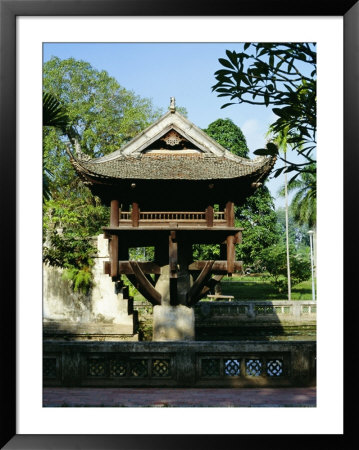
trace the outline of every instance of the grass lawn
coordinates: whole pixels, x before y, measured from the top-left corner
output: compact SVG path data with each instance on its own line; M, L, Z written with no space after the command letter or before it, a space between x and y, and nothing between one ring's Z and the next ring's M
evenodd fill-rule
M267 281L261 277L242 277L235 276L231 277L224 277L221 283L222 291L222 295L233 295L235 300L285 300L289 297L287 291L280 293ZM292 293L291 291L292 300L312 300L312 285L311 280L309 280L292 286Z
M235 300L287 300L288 296L287 291L280 293L264 278L255 276L233 276L231 277L224 277L221 282L222 292L223 295L233 295ZM311 280L309 280L292 286L292 300L312 300L312 287ZM135 290L134 295L134 301L145 301L144 297Z

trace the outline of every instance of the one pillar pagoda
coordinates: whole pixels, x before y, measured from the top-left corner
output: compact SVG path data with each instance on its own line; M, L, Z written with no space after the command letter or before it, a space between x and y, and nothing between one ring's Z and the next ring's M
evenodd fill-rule
M91 159L78 149L71 157L72 164L83 181L102 202L111 208L110 225L104 228L104 235L109 240L110 260L103 268L115 283L125 275L144 297L154 305L154 340L173 340L194 339L194 304L208 293L211 288L226 274L230 275L241 270L241 262L235 260L235 245L241 243L243 229L235 227L234 205L240 206L264 182L275 162L275 158L261 157L252 160L236 156L224 148L196 126L176 111L174 99L172 97L169 111L119 150L102 157ZM220 260L193 261L193 244L220 244ZM155 247L154 260L143 262L129 260L129 249L134 247Z

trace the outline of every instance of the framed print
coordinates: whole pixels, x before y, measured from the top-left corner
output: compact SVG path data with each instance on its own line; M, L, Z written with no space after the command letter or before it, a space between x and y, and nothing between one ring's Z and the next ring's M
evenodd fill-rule
M283 444L295 436L305 443L315 435L330 435L331 439L343 439L343 355L343 306L345 298L345 331L355 329L354 316L350 300L356 264L347 264L344 272L343 256L352 255L356 247L356 220L352 213L355 202L353 181L358 165L356 147L358 136L358 36L359 6L354 0L328 5L323 2L294 4L286 2L229 2L225 8L213 3L204 6L187 2L90 0L86 2L72 1L36 1L0 0L1 28L1 97L0 106L3 231L2 250L4 263L1 278L3 286L2 402L6 419L2 424L2 444L6 448L137 448L230 445L243 441L248 444L281 438ZM201 408L196 407L158 408L132 407L122 408L68 407L65 400L61 407L44 408L42 393L42 225L42 149L41 98L43 63L51 61L56 44L96 45L103 62L115 56L103 46L115 43L128 46L127 61L141 73L137 87L131 73L127 82L143 96L152 96L139 86L150 78L151 59L142 48L137 54L130 47L168 45L168 53L164 49L157 64L177 69L181 76L176 82L178 88L185 77L186 51L191 46L218 46L218 59L224 57L227 44L244 42L316 42L318 55L318 174L318 189L322 199L318 203L318 290L312 297L318 296L318 386L316 407L296 408L273 407ZM128 153L143 150L156 153L158 159L171 152L205 152L210 143L204 140L198 145L201 133L215 117L207 120L203 112L203 123L195 123L190 132L184 127L192 118L178 119L177 128L171 131L159 122L157 131L145 143L139 141L138 148L126 142ZM127 370L129 374L144 370L159 377L177 368L180 363L170 360L160 351L144 364L144 349L134 364L129 358L125 370L119 362L104 361L96 343L93 353L81 370L95 386L89 374L95 378L102 371ZM254 356L243 357L242 367L227 351L225 360L217 348L214 358L203 351L196 363L200 374L210 377L216 366L225 379L228 360L232 364L228 370L246 370L262 363ZM128 268L148 295L156 300L156 292L138 267L150 267L139 263ZM218 117L230 115L228 108L220 109L221 104L216 92L209 93L216 80L212 70L208 84L208 95L216 99ZM56 355L61 346L54 343L46 368L50 374L58 369ZM157 98L168 97L168 115L176 112L175 102L163 87L163 92L158 88ZM136 202L131 201L123 214L130 214L133 227ZM280 372L282 362L273 358L264 363ZM198 60L190 60L200 71L202 50L198 47ZM169 244L172 257L178 244L175 236ZM199 220L211 222L207 208ZM61 360L72 364L70 349ZM254 122L242 120L249 134ZM222 219L220 210L213 212L213 221ZM351 357L346 357L346 373L350 372ZM346 433L350 430L352 419L346 417ZM137 186L133 179L127 190L131 193ZM226 269L231 264L227 242ZM293 361L294 355L286 353L284 361ZM172 211L161 204L155 211ZM193 281L186 298L195 292ZM229 209L226 205L225 215L228 227ZM198 98L198 112L205 105ZM189 91L192 85L186 80L185 88ZM265 132L253 128L253 135ZM260 145L253 139L253 149ZM156 148L159 139L164 147ZM204 95L191 91L191 96ZM70 57L64 49L63 58ZM344 207L346 214L343 228Z

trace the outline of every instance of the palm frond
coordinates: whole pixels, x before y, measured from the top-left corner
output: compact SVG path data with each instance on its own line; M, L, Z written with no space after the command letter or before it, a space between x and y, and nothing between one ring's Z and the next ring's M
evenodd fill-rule
M61 103L50 93L43 93L43 126L52 126L60 129L65 132L68 126L69 118L65 109Z

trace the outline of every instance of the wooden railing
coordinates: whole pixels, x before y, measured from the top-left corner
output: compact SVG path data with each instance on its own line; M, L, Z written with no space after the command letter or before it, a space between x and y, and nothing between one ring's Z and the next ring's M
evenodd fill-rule
M217 222L226 222L225 212L223 211L214 211L214 221Z
M167 211L140 211L138 215L138 221L139 225L152 225L158 223L164 224L168 223L197 224L201 224L203 225L208 224L208 216L206 211L189 211L191 212L177 211L173 212ZM119 210L119 226L123 225L127 225L134 222L133 219L133 211L123 211ZM215 211L213 214L213 225L223 225L226 223L225 212Z
M119 213L120 221L130 221L128 222L132 221L131 216L132 215L131 212L127 212L119 210L121 211Z
M140 220L148 222L168 221L175 222L206 222L206 216L204 212L140 212Z

